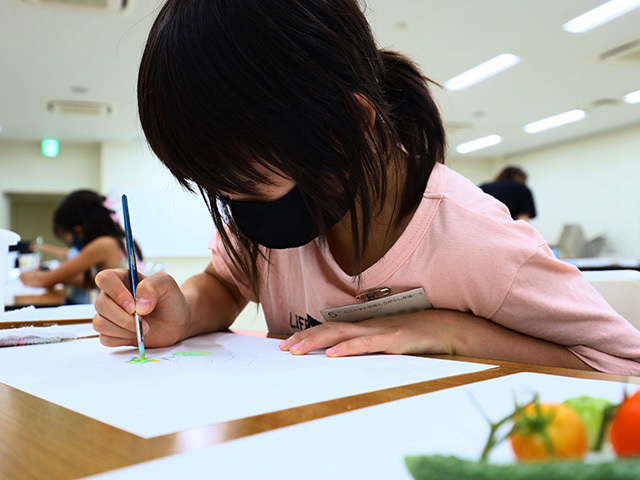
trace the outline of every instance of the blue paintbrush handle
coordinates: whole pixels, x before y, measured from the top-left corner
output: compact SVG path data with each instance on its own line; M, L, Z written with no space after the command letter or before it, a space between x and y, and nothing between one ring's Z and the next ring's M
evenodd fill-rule
M136 290L139 280L135 250L130 222L128 203L127 197L123 193L122 198L123 213L125 228L125 236L128 260L129 272L131 284L131 289L134 300L136 299ZM136 328L136 335L141 359L145 359L144 352L145 352L143 335L141 321L138 314L135 314Z

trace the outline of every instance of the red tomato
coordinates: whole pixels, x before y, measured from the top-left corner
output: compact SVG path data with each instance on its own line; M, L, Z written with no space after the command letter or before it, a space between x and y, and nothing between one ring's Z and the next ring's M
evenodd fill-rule
M523 461L543 460L554 458L581 458L587 453L587 437L585 428L578 414L569 406L561 404L540 403L538 413L535 405L528 405L524 407L522 414L515 418L516 424L522 426L510 438L512 449L517 459ZM551 451L546 447L543 433L547 436L550 442Z
M640 389L634 395L626 399L618 409L612 421L610 431L610 441L614 450L618 456L623 456L640 455Z

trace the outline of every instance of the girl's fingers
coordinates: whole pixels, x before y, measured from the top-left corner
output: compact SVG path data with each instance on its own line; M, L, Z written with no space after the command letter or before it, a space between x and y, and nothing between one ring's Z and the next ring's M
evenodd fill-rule
M106 322L111 323L115 326L129 332L135 332L134 316L130 313L128 313L112 300L108 295L101 293L95 301L95 308L97 313L94 319L94 329L100 333L108 333L102 331L106 326Z
M327 356L336 357L359 355L370 353L390 353L388 347L386 344L387 339L385 335L375 334L377 335L366 335L353 338L337 344L326 351Z
M333 323L329 323L313 327L302 332L298 332L281 344L281 349L290 351L292 354L299 355L305 354L315 350L333 346L341 342L363 334L361 327L355 324Z
M431 337L424 332L429 323L413 315L399 317L374 319L353 323L334 323L330 322L307 329L297 333L280 343L280 349L298 355L305 354L318 349L329 348L326 352L328 356L340 356L357 355L369 353L393 353L400 354L412 351L433 351L433 342L422 345L416 345L415 338Z
M159 299L170 291L170 289L177 287L175 281L170 275L160 272L146 278L139 283L136 292L136 311L141 315L147 315L155 309Z
M131 346L137 346L135 339L129 340L121 338L104 335L101 334L99 338L102 345L108 347Z
M96 314L93 320L93 324L94 330L102 335L104 335L129 341L129 342L136 338L135 331L135 325L133 330L121 327L112 321L99 314Z
M100 296L106 295L122 309L129 314L133 314L135 310L134 300L131 292L124 283L128 273L126 269L118 269L116 270L104 270L98 273L95 278L95 283L101 290ZM98 304L95 308L98 309Z

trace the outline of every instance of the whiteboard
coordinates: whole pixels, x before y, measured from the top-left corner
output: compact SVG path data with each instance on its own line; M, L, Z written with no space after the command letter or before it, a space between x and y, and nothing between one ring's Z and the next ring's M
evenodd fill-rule
M111 208L116 211L123 226L121 195L127 194L133 238L138 242L145 258L164 257L210 257L208 245L210 239L216 230L209 212L201 196L188 192L180 187L118 187L110 189L108 197L116 202Z

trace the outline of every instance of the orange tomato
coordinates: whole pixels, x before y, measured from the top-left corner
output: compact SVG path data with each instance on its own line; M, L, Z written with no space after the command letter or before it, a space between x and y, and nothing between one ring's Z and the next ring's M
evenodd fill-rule
M511 447L517 459L521 461L530 461L563 458L583 458L587 451L587 436L585 428L578 414L569 406L562 404L541 403L527 405L515 417L514 433L510 437ZM548 439L548 446L545 440L545 434Z
M614 450L618 456L623 456L640 455L640 389L634 395L628 398L621 404L613 418L610 429L610 441Z

